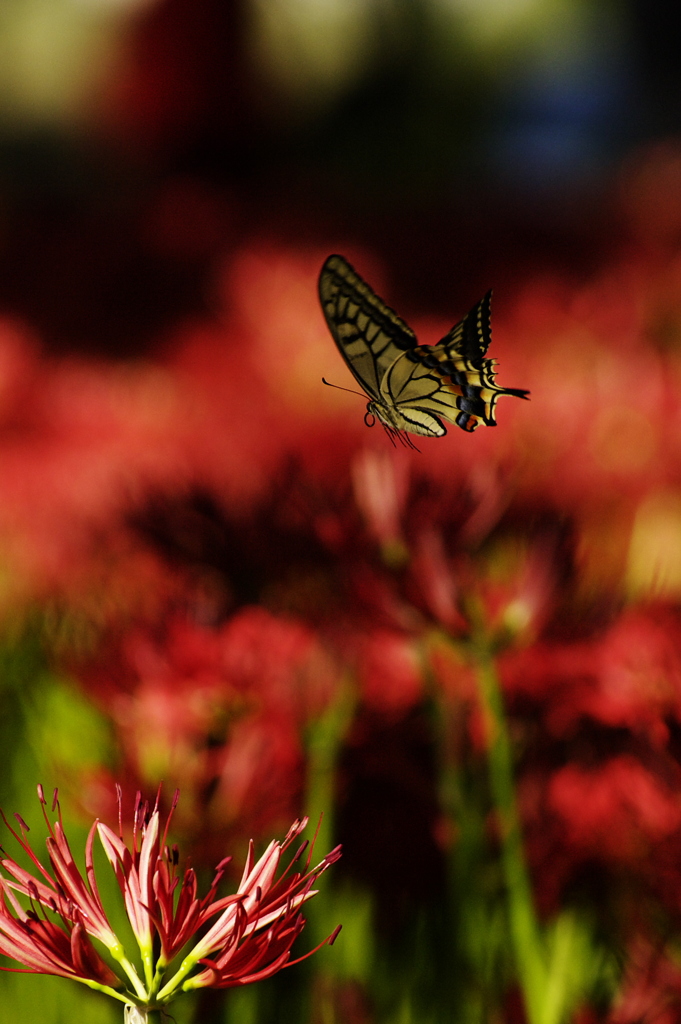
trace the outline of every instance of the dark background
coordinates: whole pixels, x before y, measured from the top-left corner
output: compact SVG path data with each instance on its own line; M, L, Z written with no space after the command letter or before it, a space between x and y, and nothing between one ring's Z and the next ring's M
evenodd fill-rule
M260 238L319 243L340 238L369 246L388 263L396 291L413 312L458 309L490 285L509 289L534 270L554 266L578 278L589 274L632 228L620 208L622 162L654 140L674 138L680 128L679 10L668 3L455 2L415 0L390 2L255 4L222 0L159 0L145 4L101 4L108 17L95 25L96 3L54 7L55 81L66 81L61 105L44 86L31 88L31 66L19 47L32 32L30 3L9 5L5 27L8 62L4 117L0 123L0 308L32 323L48 348L124 355L150 349L181 316L211 309L211 268L246 241ZM95 75L94 27L109 56ZM28 79L23 99L11 75ZM262 30L273 18L279 34ZM71 24L79 11L86 27Z

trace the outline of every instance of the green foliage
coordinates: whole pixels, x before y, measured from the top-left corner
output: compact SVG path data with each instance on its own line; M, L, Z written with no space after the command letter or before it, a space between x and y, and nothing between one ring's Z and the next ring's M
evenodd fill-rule
M111 748L104 718L66 681L49 671L42 649L38 631L32 625L24 630L5 636L0 643L0 800L5 813L18 811L31 827L37 852L44 829L36 792L36 783L43 780L47 794L54 779L75 779L79 773L99 764ZM122 1019L122 1007L76 983L54 977L20 973L1 973L0 978L0 1019L21 1024L71 1024L75 1021L86 1021L90 1024L109 1024ZM83 823L69 819L70 801L65 801L65 825L75 852L82 850L87 829ZM116 901L117 889L113 875L103 875L103 893L112 907ZM24 856L6 832L1 841L8 854L21 862Z
M73 1024L81 1021L85 1024L118 1024L122 1021L122 1006L87 989L77 983L56 977L25 974L1 974L0 979L0 1016L2 1020L19 1024Z

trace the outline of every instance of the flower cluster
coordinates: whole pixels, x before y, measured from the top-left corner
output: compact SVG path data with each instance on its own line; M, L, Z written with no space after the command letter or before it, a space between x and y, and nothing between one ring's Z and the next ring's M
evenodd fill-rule
M199 898L196 874L190 866L180 874L178 848L168 846L168 830L178 794L163 826L157 801L153 809L137 795L131 845L123 840L120 809L123 801L119 790L119 833L97 819L90 829L85 850L85 877L78 868L62 826L61 812L56 822L50 823L42 786L37 788L48 830L47 845L51 874L27 842L28 827L18 815L20 834L2 818L36 869L33 875L8 856L0 861L6 875L0 879L0 952L22 964L27 971L71 978L129 1005L151 1010L166 1004L181 992L206 987L226 988L258 981L297 961L291 959L291 947L305 926L301 907L316 894L316 879L341 856L339 846L310 868L311 848L301 870L295 868L309 845L303 841L284 871L278 875L282 856L308 825L306 819L294 822L283 842L272 841L257 861L252 842L236 894L219 898L218 890L230 857L220 861L207 894ZM131 928L138 944L142 965L140 973L111 927L99 893L94 864L94 838L99 840L118 882ZM25 909L18 896L27 898L30 909ZM56 790L51 810L59 809ZM325 942L333 943L340 927Z

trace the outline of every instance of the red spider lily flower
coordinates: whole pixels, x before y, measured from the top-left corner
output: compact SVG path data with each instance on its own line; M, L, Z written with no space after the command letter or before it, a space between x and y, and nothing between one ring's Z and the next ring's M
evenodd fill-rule
M131 845L122 838L121 790L119 788L119 834L96 819L85 843L85 879L74 862L60 819L53 826L49 821L42 787L37 787L49 833L47 843L51 872L41 863L26 839L28 828L19 816L21 835L2 819L37 869L35 877L8 856L0 861L9 878L0 876L0 952L25 966L15 969L70 977L140 1010L142 1019L146 1011L166 1004L180 992L203 987L226 987L258 981L293 963L290 949L305 925L300 909L317 891L313 887L320 875L341 856L339 846L311 869L311 846L302 870L293 869L309 845L305 840L283 872L278 874L282 855L307 827L307 818L294 823L283 842L272 841L257 862L252 842L238 892L217 899L217 890L230 857L219 862L209 893L198 899L196 875L191 867L178 875L178 847L167 845L167 833L178 796L177 792L163 829L157 800L153 809L137 795ZM110 926L98 892L92 845L98 835L121 889L130 924L140 949L143 971L139 973ZM192 939L198 939L175 971L169 971L170 962ZM108 964L95 947L93 940L105 947L113 964ZM25 911L16 894L29 898L31 908ZM321 944L332 943L340 928ZM59 807L56 792L51 810Z

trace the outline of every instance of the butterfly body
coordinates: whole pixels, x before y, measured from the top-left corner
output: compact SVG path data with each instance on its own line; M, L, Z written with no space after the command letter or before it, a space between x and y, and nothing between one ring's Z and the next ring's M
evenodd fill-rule
M389 432L401 438L407 433L431 437L443 436L446 432L444 419L471 433L481 423L495 425L495 405L501 394L527 398L527 390L499 388L494 382L496 360L484 358L491 338L490 315L491 291L434 346L419 345L412 329L379 297L342 256L332 255L324 262L319 281L320 300L327 323L342 356L369 399L365 418L376 417Z

